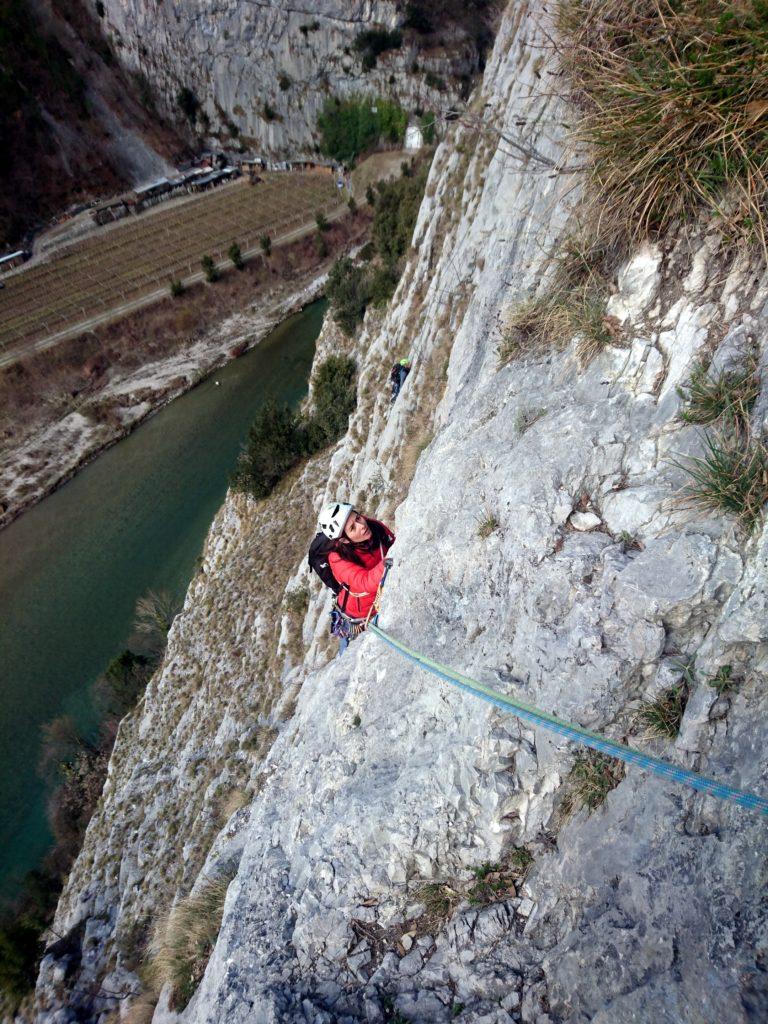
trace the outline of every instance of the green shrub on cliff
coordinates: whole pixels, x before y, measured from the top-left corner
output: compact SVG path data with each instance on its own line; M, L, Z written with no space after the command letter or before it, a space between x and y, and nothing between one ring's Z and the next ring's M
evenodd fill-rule
M153 664L147 656L129 650L125 650L110 662L102 676L97 679L93 688L95 702L106 717L122 718L136 703L143 692L154 668Z
M403 174L400 178L379 183L372 228L372 236L378 254L388 263L394 264L405 255L410 245L429 170L429 161L425 161L416 167L406 164Z
M193 125L197 121L200 105L199 101L193 90L186 86L184 86L177 92L177 103L182 112Z
M306 451L305 434L299 419L289 406L277 404L274 400L269 400L260 410L251 428L231 481L235 489L247 492L257 498L265 498Z
M369 275L366 269L356 264L348 257L341 257L334 265L329 275L326 287L326 293L330 303L333 319L346 335L351 335L358 323L362 321L367 306L370 300Z
M40 938L43 931L50 924L60 891L60 883L47 871L34 871L27 874L24 880L23 892L13 906L4 909L0 918L0 993L13 1008L33 989L37 975L37 967L42 948Z
M314 415L306 422L309 451L316 451L337 440L346 431L349 418L356 405L356 391L355 384L356 364L351 358L344 356L331 356L320 365L313 380Z
M385 303L395 291L402 272L405 256L410 245L429 170L429 159L417 164L403 164L403 175L395 180L377 183L372 230L372 242L366 248L372 251L359 254L367 265L358 264L348 257L338 259L331 271L325 288L335 322L347 335L351 335L362 320L369 305L379 306Z
M33 988L35 983L39 936L36 928L9 916L0 926L0 991L12 1004L14 1011L18 1002Z
M376 66L378 56L387 51L400 48L402 44L402 34L397 30L378 29L374 28L362 31L356 37L353 45L355 50L361 55L364 70L370 70Z
M401 142L404 138L408 115L396 102L381 98L374 99L370 98L354 97L347 100L328 99L318 120L318 128L321 137L320 146L322 154L350 166L360 154L374 146L380 138L393 143Z
M292 411L289 406L269 401L257 415L230 481L235 490L260 498L266 497L292 467L305 457L313 454L337 440L346 431L349 417L356 405L356 364L351 358L344 356L331 356L318 367L313 382L314 413L308 417Z

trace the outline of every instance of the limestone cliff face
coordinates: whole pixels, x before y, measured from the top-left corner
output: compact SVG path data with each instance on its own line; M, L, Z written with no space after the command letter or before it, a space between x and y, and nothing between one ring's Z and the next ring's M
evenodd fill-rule
M461 87L456 77L467 78L477 71L479 57L476 45L464 32L446 25L437 43L423 50L417 34L407 35L402 46L381 55L373 69L366 70L353 46L358 35L369 28L394 29L403 17L391 0L322 0L309 4L234 1L158 4L151 0L106 0L104 26L123 65L146 76L168 114L179 116L177 98L180 88L192 89L209 121L212 136L235 149L240 143L259 154L280 159L314 155L316 120L328 96L383 95L396 97L409 109L440 110L456 100Z
M58 943L44 960L38 987L39 1021L105 1020L121 993L136 991L134 949L163 905L233 870L216 947L191 1004L178 1015L161 999L154 1022L448 1022L745 1022L766 1015L765 824L747 812L630 769L595 814L562 812L574 748L427 677L369 635L329 662L326 597L309 578L297 548L282 602L259 586L275 566L271 507L230 498L211 529L203 565L172 632L167 656L141 707L123 726L103 799L56 915ZM540 5L510 4L471 110L436 152L405 273L387 312L372 311L357 342L360 404L338 449L285 484L272 505L310 539L312 513L328 495L348 498L394 525L397 537L381 625L427 655L561 716L620 738L631 735L631 707L688 674L691 694L677 741L631 740L668 758L748 789L768 792L766 669L768 665L768 530L741 533L727 517L688 514L674 501L686 479L678 460L702 449L701 431L681 420L680 387L705 349L723 366L754 358L765 370L768 285L765 275L723 251L708 231L635 252L619 274L609 310L623 326L621 337L586 363L577 338L563 351L544 346L501 365L498 353L508 309L547 284L547 257L565 232L579 182L564 166L563 110L546 77L550 28ZM473 867L509 861L511 848L524 845L534 859L523 882L486 908L464 900ZM415 367L392 409L384 386L390 363L409 352ZM707 683L727 663L740 682L724 699ZM442 882L459 898L437 910L423 887ZM341 338L327 323L318 352L339 350ZM243 790L245 805L228 817L231 790ZM768 398L764 383L754 416L763 422Z

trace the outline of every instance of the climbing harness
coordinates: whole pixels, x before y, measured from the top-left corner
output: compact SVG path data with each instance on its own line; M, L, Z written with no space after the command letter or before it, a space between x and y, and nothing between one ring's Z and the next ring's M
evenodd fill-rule
M368 619L353 619L347 616L335 605L331 611L331 622L330 631L331 635L341 639L351 640L358 636L365 631Z
M371 622L376 623L378 619L382 587L392 563L392 559L384 559L385 571L377 590L376 597L366 617L358 619L347 616L335 602L331 610L331 621L330 634L340 639L350 641L365 632Z
M375 623L370 623L369 631L415 664L451 684L526 721L559 734L571 740L659 775L721 799L730 801L768 816L768 800L647 754L591 731L569 723L535 707L508 697L477 681L445 666L408 647L386 632Z

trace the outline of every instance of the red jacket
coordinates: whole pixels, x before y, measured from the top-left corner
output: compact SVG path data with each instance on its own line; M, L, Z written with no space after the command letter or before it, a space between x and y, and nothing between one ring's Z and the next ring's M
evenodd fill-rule
M339 592L338 603L343 613L352 618L365 618L373 605L379 584L385 572L384 557L396 538L384 524L368 518L368 524L375 524L383 528L386 534L384 541L371 552L355 548L364 565L359 565L345 558L343 553L332 551L328 557L329 565L337 581L349 588L349 595L344 589Z

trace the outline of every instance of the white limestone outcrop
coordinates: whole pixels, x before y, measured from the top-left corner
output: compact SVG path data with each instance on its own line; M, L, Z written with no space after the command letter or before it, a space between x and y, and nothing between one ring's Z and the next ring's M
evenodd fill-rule
M403 22L401 6L389 0L315 0L310 4L294 4L285 1L198 0L194 3L157 3L152 0L105 0L103 28L123 66L148 80L159 105L175 120L179 117L178 94L183 87L193 92L210 124L211 139L236 150L240 144L256 154L275 159L313 158L315 151L317 118L327 98L357 95L395 97L410 110L441 110L457 100L467 79L477 72L479 56L476 44L465 32L446 24L437 44L426 50L420 47L418 34L411 33L401 46L380 55L374 68L365 68L354 41L363 30L393 30Z
M172 631L168 655L139 712L124 724L104 797L60 905L55 927L69 943L46 957L38 986L39 1022L101 1021L118 1005L108 992L136 989L131 938L174 898L236 863L219 937L200 986L181 1015L160 1000L154 1024L414 1022L621 1024L649 1021L745 1024L766 1014L765 824L758 816L631 769L594 814L562 812L574 748L431 679L369 634L328 662L326 599L298 559L287 593L312 598L298 616L283 605L276 627L258 593L286 531L259 549L260 508L230 498L211 529L203 568ZM768 280L745 264L729 262L707 233L636 253L619 275L609 311L623 324L622 338L585 365L572 346L529 351L502 366L497 353L507 309L547 284L547 255L563 235L579 184L564 167L563 110L547 75L550 32L543 5L510 4L470 114L436 151L405 274L386 313L371 311L357 344L360 402L344 441L280 496L309 540L311 513L328 496L348 497L392 522L398 537L380 619L383 627L431 657L524 700L747 789L767 793L768 531L747 535L722 515L692 516L675 501L686 478L679 459L702 450L701 429L682 422L679 388L705 350L725 364L745 344L764 365L768 348ZM482 863L503 862L521 844L535 860L516 894L484 908L462 902L443 923L424 905L424 884L445 881L459 888ZM633 705L680 680L687 663L691 694L678 741L631 738ZM392 359L409 353L414 367L392 409L385 381ZM214 814L232 781L248 789L249 803L224 824ZM708 682L727 663L740 685L720 699ZM327 323L318 352L339 351L339 333ZM265 735L263 762L249 756L260 728ZM281 692L264 695L264 680L277 678Z

